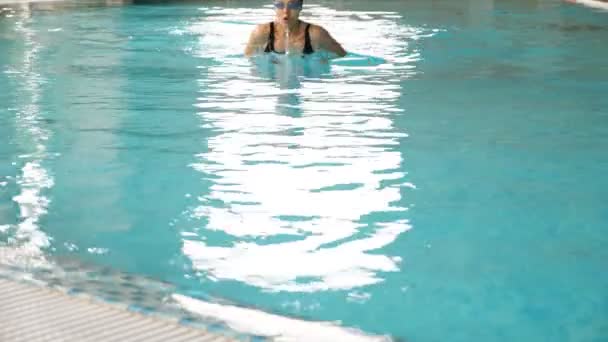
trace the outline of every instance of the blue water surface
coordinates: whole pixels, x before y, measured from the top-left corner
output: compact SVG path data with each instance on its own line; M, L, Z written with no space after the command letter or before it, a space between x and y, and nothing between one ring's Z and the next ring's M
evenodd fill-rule
M606 341L608 337L608 177L608 13L554 0L526 1L344 1L307 1L302 17L325 27L350 51L345 59L327 61L323 53L309 58L270 56L247 59L241 53L253 24L272 20L272 5L264 1L243 1L114 5L60 3L0 7L0 252L1 262L26 266L36 262L71 259L157 279L175 285L179 293L196 298L214 298L271 313L358 329L368 334L412 341Z

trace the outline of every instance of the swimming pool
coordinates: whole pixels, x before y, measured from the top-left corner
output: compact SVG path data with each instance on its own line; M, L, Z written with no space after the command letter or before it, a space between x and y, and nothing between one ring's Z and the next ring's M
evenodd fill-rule
M352 327L372 336L389 336L410 341L600 341L608 335L607 221L608 121L608 13L554 1L373 1L308 1L302 18L325 25L352 55L326 65L306 60L249 61L240 54L253 23L271 20L271 3L255 0L153 5L106 6L65 3L3 8L0 17L0 246L5 264L21 267L70 260L152 278L173 285L191 311L202 310L187 298L213 300L275 314L266 327L285 323L278 316L333 323L344 328L325 340L346 340ZM259 325L215 308L207 312L245 331ZM321 340L313 331L298 331L294 339Z

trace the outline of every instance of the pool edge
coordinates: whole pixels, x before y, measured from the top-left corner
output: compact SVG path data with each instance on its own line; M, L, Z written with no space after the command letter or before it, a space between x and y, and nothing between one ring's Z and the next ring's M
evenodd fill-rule
M4 323L0 327L0 340L4 342L32 341L46 341L50 338L65 341L92 341L113 340L128 341L145 337L147 341L173 341L177 342L200 341L228 342L237 341L227 337L201 329L180 324L176 321L155 316L146 315L122 309L120 307L99 301L87 296L72 296L53 289L0 278L0 321Z

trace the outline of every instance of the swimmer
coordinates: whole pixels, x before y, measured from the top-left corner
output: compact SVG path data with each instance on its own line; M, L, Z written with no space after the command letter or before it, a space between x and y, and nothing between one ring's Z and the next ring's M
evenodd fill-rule
M302 51L302 55L309 55L316 51L323 50L335 54L340 57L344 57L347 53L342 47L323 27L313 24L304 22L299 19L300 13L302 9L304 0L274 0L275 14L274 22L266 23L257 25L251 34L245 50L245 56L252 56L261 53L268 53L273 52L281 54L285 54L285 38L287 29L289 40L288 51Z

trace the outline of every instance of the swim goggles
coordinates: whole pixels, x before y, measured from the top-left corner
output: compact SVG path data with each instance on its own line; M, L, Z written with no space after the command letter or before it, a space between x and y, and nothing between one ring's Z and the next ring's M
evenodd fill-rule
M287 4L287 9L292 10L297 10L302 9L302 2L299 0L295 1L289 1ZM274 6L276 9L283 10L285 7L285 3L283 2L278 1L274 2Z

